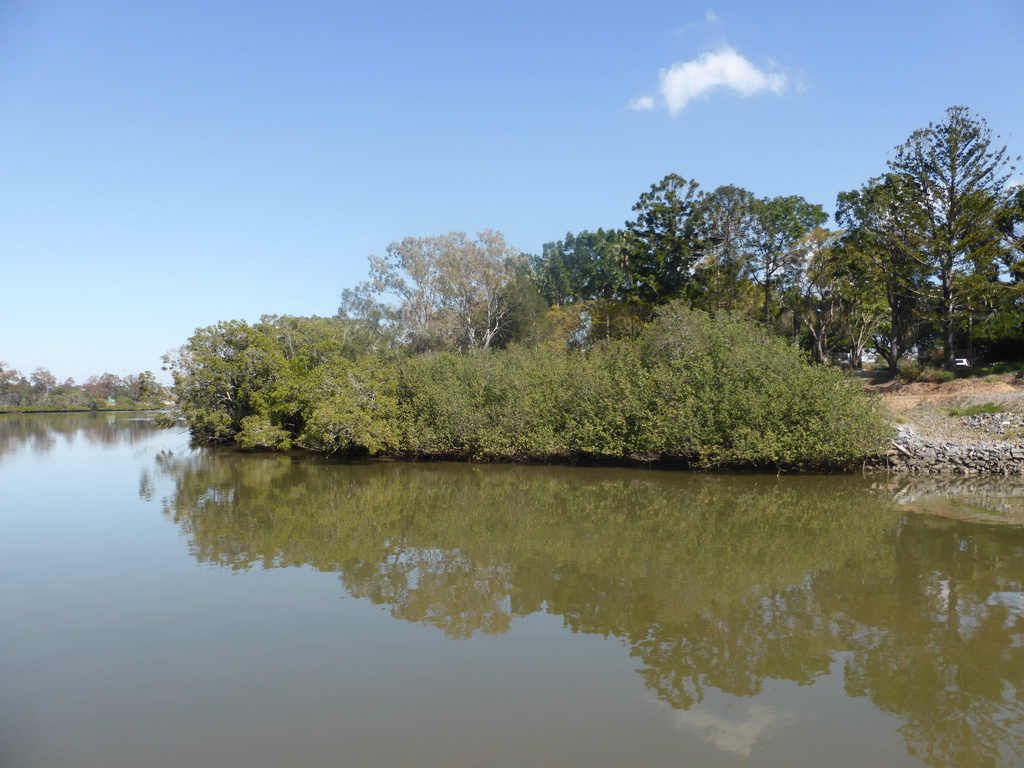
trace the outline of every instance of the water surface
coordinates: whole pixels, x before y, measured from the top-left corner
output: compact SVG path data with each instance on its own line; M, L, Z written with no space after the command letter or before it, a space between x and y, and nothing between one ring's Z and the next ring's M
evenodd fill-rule
M616 469L341 462L190 447L187 436L129 414L0 416L0 764L6 768L65 766L864 766L1008 766L1024 764L1024 530L1017 525L1018 486L852 477L726 476Z

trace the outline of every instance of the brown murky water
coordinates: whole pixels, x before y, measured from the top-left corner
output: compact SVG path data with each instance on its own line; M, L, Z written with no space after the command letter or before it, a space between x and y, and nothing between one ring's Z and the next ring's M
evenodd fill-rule
M0 765L6 767L220 766L1003 766L1024 765L1024 530L1015 523L1019 487L991 482L983 488L879 478L726 476L615 469L332 462L310 458L190 448L186 436L128 414L0 416Z

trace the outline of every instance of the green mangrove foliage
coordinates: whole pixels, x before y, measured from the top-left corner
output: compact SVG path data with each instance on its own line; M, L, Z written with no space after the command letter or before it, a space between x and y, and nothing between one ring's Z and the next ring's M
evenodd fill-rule
M299 447L329 454L503 460L677 461L702 465L819 466L849 463L874 453L886 436L885 421L861 391L836 372L808 363L797 347L729 314L711 316L677 303L667 304L636 339L607 340L584 352L516 347L465 354L439 353L414 356L378 352L356 323L342 319L266 317L259 323L226 322L200 330L168 360L175 379L179 404L196 437L251 448L281 449Z

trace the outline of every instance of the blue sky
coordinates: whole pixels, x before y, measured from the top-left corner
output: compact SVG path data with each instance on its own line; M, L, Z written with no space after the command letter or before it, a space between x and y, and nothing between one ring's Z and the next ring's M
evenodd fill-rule
M342 291L367 277L367 256L404 237L496 228L515 246L531 254L570 231L623 226L640 194L669 172L696 180L707 190L732 182L762 196L798 194L833 211L836 194L881 173L890 150L953 105L966 105L985 118L1014 156L1024 153L1024 4L1018 0L826 3L793 0L780 2L512 2L178 0L160 3L131 0L0 0L0 359L25 372L45 365L59 378L160 369L160 355L186 341L195 328L230 319L257 320L261 314L333 315Z

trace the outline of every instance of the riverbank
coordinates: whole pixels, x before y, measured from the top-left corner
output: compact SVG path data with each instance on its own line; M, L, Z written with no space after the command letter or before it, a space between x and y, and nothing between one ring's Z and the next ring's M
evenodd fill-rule
M153 402L139 403L135 402L111 404L103 402L94 404L70 407L55 407L42 405L20 406L0 406L0 414L36 414L51 413L55 414L68 413L152 411L166 410L173 405L168 400L160 403Z
M895 434L883 455L867 464L868 469L912 474L1024 476L1024 388L1011 376L983 379L961 379L943 383L883 384L870 387L881 397L894 422Z

